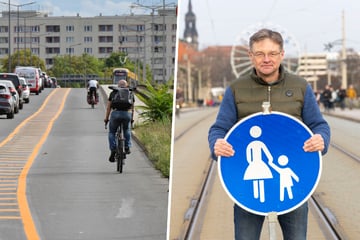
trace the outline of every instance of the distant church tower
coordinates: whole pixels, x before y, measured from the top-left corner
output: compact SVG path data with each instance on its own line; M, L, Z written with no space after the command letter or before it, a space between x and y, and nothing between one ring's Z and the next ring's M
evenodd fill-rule
M185 16L185 24L184 37L185 41L191 44L196 49L198 49L198 34L196 28L196 17L194 13L192 11L192 7L191 0L189 0L188 9L188 11Z

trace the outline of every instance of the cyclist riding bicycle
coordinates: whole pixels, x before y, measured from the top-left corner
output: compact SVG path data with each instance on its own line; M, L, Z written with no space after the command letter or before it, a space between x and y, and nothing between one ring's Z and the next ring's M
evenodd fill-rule
M121 122L124 122L123 126L125 141L125 153L130 155L130 149L132 144L131 139L131 125L135 100L133 94L131 94L131 102L132 102L131 106L122 107L118 105L119 106L114 105L116 94L119 88L128 88L128 83L124 80L119 80L118 84L118 88L114 88L110 94L108 100L105 117L104 121L106 125L109 121L109 127L108 138L109 146L111 153L109 159L110 163L115 161L116 145L116 140L115 136L117 129ZM110 115L110 121L108 120Z
M99 88L99 84L97 80L93 79L87 82L87 88L89 92L89 96L91 96L89 97L94 96L96 100L97 98L97 89Z

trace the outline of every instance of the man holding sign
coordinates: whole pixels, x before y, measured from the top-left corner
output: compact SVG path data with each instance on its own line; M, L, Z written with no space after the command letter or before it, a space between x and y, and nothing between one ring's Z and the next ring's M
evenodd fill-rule
M253 71L247 76L242 76L230 84L225 93L215 122L210 128L208 137L212 158L234 156L235 151L230 143L225 140L225 136L236 123L254 113L263 112L263 106L270 106L266 111L277 111L290 115L304 123L314 134L303 142L303 152L315 152L319 151L324 155L327 151L330 140L330 129L328 124L324 119L320 111L312 89L305 79L286 71L281 64L284 57L283 40L280 33L267 29L262 29L252 35L249 42L249 56L253 65ZM283 234L283 240L305 240L307 232L307 221L308 207L306 202L295 210L278 216L278 218ZM258 240L260 237L264 216L249 212L235 204L234 208L235 240ZM289 185L283 185L283 190L287 190L288 194L292 193ZM271 159L271 165L275 167ZM269 174L265 177L270 178Z

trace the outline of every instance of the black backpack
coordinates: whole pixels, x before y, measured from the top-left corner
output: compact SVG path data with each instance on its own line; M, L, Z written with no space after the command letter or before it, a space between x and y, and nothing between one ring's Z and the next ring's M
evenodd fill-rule
M123 110L129 110L133 103L133 92L128 88L114 88L115 93L113 96L111 103L111 107L116 109Z

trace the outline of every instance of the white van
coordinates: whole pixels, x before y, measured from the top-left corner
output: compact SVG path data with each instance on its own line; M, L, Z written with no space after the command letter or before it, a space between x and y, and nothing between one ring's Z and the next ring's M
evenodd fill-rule
M19 75L19 77L22 77L26 79L29 84L31 84L30 88L30 92L35 93L37 96L40 92L41 94L42 87L41 89L42 84L41 82L42 80L40 76L38 68L33 67L17 66L15 69L15 73Z

